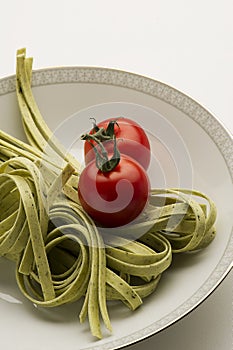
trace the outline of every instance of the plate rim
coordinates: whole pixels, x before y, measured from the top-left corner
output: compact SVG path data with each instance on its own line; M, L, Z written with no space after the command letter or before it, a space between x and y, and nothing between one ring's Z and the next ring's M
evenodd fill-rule
M147 94L163 101L178 109L184 113L197 123L210 137L218 148L225 161L227 167L232 181L233 181L233 140L230 132L216 116L202 105L191 97L172 86L149 77L127 71L111 68L88 66L62 66L60 67L53 67L34 69L32 76L32 87L51 85L74 83L86 83L110 85L126 88ZM216 267L203 284L192 296L168 315L140 330L118 339L85 347L90 350L99 349L108 350L118 349L136 343L160 332L178 321L190 313L204 301L219 285L231 270L233 266L233 228L227 245L223 254ZM15 83L16 77L15 74L0 79L0 97L7 94L15 91Z

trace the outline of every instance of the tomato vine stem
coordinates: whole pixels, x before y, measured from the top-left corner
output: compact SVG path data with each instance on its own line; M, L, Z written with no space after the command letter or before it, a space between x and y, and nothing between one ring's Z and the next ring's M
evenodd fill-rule
M104 147L104 143L99 139L99 134L98 134L101 129L100 129L94 134L83 134L81 137L82 140L85 140L89 142L93 149L95 153L96 159L96 165L99 170L104 173L112 171L119 163L120 161L120 153L118 148L116 139L115 134L114 134L112 138L108 137L106 141L111 142L111 141L114 143L113 154L111 158L109 160L108 153ZM96 145L92 142L94 141L97 145ZM97 138L96 136L97 133ZM99 145L99 150L98 148Z

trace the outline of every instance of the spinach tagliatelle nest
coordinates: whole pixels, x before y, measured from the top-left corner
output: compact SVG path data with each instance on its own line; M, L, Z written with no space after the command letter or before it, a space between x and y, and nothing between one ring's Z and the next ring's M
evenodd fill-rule
M0 255L16 262L16 277L17 283L24 296L39 306L52 307L84 299L80 317L82 323L87 316L92 334L98 338L102 338L101 321L111 332L107 300L120 300L133 311L142 304L144 298L153 293L163 272L170 266L173 253L186 252L205 248L215 237L216 208L213 202L201 192L184 189L152 189L150 195L150 204L140 219L127 227L127 235L120 227L113 237L99 230L91 219L83 210L78 201L77 188L80 165L74 157L66 152L49 129L39 111L31 90L32 59L25 57L25 48L17 51L17 64L16 85L17 99L28 144L0 130ZM136 232L137 238L132 240Z

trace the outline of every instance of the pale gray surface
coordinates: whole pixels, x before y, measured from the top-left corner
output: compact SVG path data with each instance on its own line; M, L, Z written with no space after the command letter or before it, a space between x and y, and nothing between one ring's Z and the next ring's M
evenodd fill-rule
M232 133L233 129L233 105L232 92L233 70L233 27L232 23L233 3L229 0L217 1L205 0L187 1L183 0L169 1L160 0L142 1L121 0L114 2L105 0L95 1L71 1L40 0L42 1L10 0L2 4L0 40L1 45L0 68L0 78L14 73L15 61L15 50L26 45L29 54L35 57L34 68L61 65L88 65L112 67L135 72L166 82L191 96L213 112L228 128ZM168 329L141 343L128 347L132 350L145 349L202 350L231 350L233 346L232 336L233 326L232 300L233 302L232 279L232 272L207 300L189 315Z

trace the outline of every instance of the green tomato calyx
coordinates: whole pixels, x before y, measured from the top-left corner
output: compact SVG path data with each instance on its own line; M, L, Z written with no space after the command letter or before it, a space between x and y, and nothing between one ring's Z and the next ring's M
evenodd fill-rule
M94 134L85 134L81 136L81 139L84 140L88 141L92 147L95 153L96 159L96 167L103 173L112 171L119 163L120 161L120 154L119 150L117 146L117 141L115 136L114 134L112 138L109 138L105 139L109 142L113 142L114 145L113 150L113 154L111 158L109 160L108 153L105 148L103 142L95 135L99 136L99 131L102 129L100 129ZM97 144L95 145L94 143L93 145L93 141ZM114 129L114 124L113 126L113 131Z

